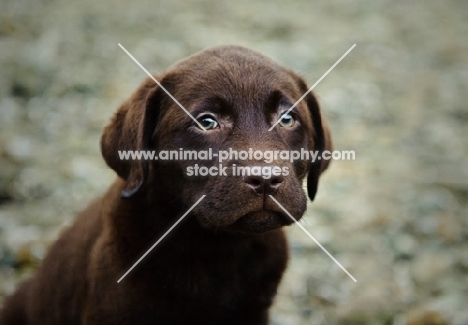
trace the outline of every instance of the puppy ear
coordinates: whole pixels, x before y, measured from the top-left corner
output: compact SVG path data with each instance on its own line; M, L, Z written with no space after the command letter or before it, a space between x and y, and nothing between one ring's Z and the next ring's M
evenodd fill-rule
M321 157L323 151L327 150L332 151L332 143L328 124L321 112L317 101L315 97L312 93L309 93L306 100L312 120L313 130L313 142L310 146L310 150L314 150L319 152L317 157ZM307 189L309 198L313 201L317 192L320 174L328 168L330 160L316 159L316 161L310 163L310 165L307 180Z
M332 143L328 124L321 113L319 105L314 95L310 91L305 99L310 115L312 127L312 133L309 137L308 144L310 150L318 151L318 157L321 157L323 151L327 150L332 151ZM316 161L310 163L307 179L307 189L309 198L313 201L317 192L319 179L322 172L328 168L330 160L316 159ZM307 92L308 88L306 84L302 79L297 77L299 86L303 93Z
M119 177L126 181L120 196L127 198L133 196L141 187L144 183L148 175L149 166L149 162L145 160L122 160L119 155L119 151L134 151L147 150L151 147L152 136L157 124L160 108L161 90L149 77L139 87L130 98L121 105L109 124L104 129L101 139L101 148L102 154L108 166L115 170Z

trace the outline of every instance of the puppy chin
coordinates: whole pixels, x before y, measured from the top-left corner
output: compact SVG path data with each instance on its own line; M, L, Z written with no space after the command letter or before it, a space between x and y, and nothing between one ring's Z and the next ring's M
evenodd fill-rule
M249 233L262 233L276 229L285 226L289 225L294 222L287 216L277 211L265 210L256 211L250 212L245 215L241 217L234 223L227 228L227 230L236 232Z

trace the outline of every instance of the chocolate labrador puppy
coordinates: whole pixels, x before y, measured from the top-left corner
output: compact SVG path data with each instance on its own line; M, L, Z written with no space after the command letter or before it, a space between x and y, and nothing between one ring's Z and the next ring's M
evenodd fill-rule
M308 90L306 84L298 75L259 53L239 46L220 46L200 52L178 63L156 78L190 113L200 124L195 123L150 77L144 81L130 98L123 103L103 133L101 144L104 160L118 174L117 180L102 197L96 200L79 215L74 225L64 232L52 247L35 276L23 284L6 301L0 317L0 325L55 325L150 324L173 325L199 324L228 325L268 324L268 313L288 259L288 247L282 227L294 223L272 199L271 194L298 221L306 210L306 197L301 183L307 174L307 195L313 200L317 190L319 175L327 168L327 161L287 160L276 158L270 164L257 160L243 160L233 156L222 162L230 170L234 167L278 167L282 172L269 177L248 174L220 176L189 175L190 166L219 166L219 160L121 160L118 150L209 150L218 153L224 150L313 150L322 151L330 148L330 137L315 97L311 93L288 114L282 115ZM203 195L207 195L120 283L116 281ZM267 130L281 117L280 122L271 131Z

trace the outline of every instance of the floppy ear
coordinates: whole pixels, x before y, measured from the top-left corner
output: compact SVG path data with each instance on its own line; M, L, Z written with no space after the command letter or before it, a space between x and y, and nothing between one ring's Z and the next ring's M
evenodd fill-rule
M320 109L315 97L310 92L307 98L307 105L311 114L313 128L314 134L313 149L311 149L319 152L318 158L326 150L332 151L332 145L330 133L328 125L323 115L321 114ZM318 187L319 178L322 172L328 168L330 160L316 159L316 161L310 163L310 165L307 180L307 189L309 198L313 201L315 197Z
M149 162L145 160L122 160L119 155L119 151L133 151L148 150L150 147L154 130L156 126L159 114L161 92L158 86L148 77L139 87L130 98L121 105L109 124L104 129L101 139L101 148L102 154L108 166L115 170L119 177L126 181L125 185L120 196L127 198L133 196L141 187L148 176Z
M318 157L320 157L323 151L327 150L332 151L332 145L330 133L328 125L324 117L321 113L319 105L314 95L310 91L305 99L310 115L313 131L312 137L309 136L309 150L319 151ZM322 172L328 168L330 160L316 159L316 161L310 163L307 179L307 189L309 198L313 201L315 197L318 187L319 178ZM299 85L303 93L308 92L308 88L304 81L300 79L299 81Z

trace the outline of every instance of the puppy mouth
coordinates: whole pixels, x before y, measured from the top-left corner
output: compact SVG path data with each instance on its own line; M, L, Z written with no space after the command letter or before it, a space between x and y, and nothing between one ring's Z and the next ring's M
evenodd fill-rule
M296 220L300 220L306 209L306 202L305 197L299 191L296 196L290 195L276 195L274 200L270 197L266 195L260 196L251 196L238 198L231 195L220 195L216 193L213 195L209 195L193 210L201 226L215 231L238 232L248 234L262 233L282 227L290 225Z
M288 216L279 211L262 209L257 211L252 211L248 213L241 217L232 224L229 228L233 230L237 230L242 232L253 233L261 233L279 228L285 226L292 224L293 220Z

